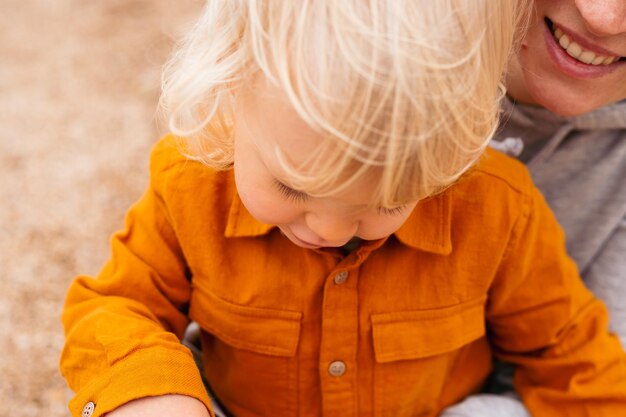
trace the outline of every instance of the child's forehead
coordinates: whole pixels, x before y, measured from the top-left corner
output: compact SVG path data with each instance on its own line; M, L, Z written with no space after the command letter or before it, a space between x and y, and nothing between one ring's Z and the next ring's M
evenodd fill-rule
M267 159L274 159L278 156L287 163L295 167L300 166L304 167L312 155L317 154L330 145L330 138L307 124L291 104L287 96L281 89L263 78L254 82L250 89L242 92L237 99L236 118L237 128L244 130L258 150Z
M294 107L285 91L263 78L259 78L251 83L250 87L240 91L237 97L235 112L235 125L240 134L248 136L247 143L252 146L266 168L273 177L290 187L315 196L325 195L354 206L377 205L379 187L385 167L361 161L352 154L348 145L337 138L311 126ZM413 202L413 198L408 197L406 203Z

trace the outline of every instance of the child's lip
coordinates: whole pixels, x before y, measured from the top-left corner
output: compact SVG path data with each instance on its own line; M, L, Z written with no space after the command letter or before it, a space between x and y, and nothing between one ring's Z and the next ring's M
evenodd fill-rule
M292 231L292 236L300 243L304 246L306 246L310 248L320 248L321 246L317 244L312 243L304 240L300 238L294 233Z
M312 243L308 241L302 239L292 232L292 236L300 243L310 248L316 249L324 247L325 248L341 247L342 246L347 242L342 243L320 242L316 243Z

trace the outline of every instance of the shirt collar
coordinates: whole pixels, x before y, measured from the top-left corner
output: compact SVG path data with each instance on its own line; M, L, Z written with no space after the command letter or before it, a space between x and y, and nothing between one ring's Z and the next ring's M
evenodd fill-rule
M234 193L228 216L226 227L224 234L225 237L246 237L264 235L277 226L262 223L255 219L248 211L243 204L238 194Z
M406 245L419 250L444 255L450 254L452 250L451 237L451 202L450 191L438 195L419 202L411 214L405 222L395 233L395 235L399 241Z
M399 241L406 245L419 250L445 255L450 254L452 250L451 239L451 218L450 197L448 191L437 196L432 197L419 203L405 222L394 234ZM225 237L249 237L265 235L277 226L262 223L255 219L244 206L239 197L235 192L229 211L226 228L224 233Z

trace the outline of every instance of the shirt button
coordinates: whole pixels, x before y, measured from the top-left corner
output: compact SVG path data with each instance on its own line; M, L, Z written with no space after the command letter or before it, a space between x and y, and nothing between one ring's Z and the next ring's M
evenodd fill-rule
M332 361L329 366L328 371L331 376L339 377L345 374L346 370L346 364L342 361Z
M347 271L342 271L338 273L337 273L334 278L334 283L338 285L342 284L347 281L348 275L349 275Z
M82 417L90 417L93 413L95 408L95 404L92 402L87 402L83 408L82 413Z

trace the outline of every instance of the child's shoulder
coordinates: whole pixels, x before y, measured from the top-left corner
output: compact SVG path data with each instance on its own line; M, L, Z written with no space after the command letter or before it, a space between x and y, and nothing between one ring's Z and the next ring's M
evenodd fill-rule
M184 139L171 134L168 134L163 137L153 146L150 157L150 171L153 178L173 175L178 176L183 175L189 179L193 178L199 174L206 180L207 176L219 177L224 175L228 176L228 170L221 171L213 169L188 155L185 148L186 144Z
M476 166L465 179L460 182L460 188L472 193L481 193L489 192L498 194L503 193L518 195L520 197L526 197L533 193L534 187L532 179L528 170L525 165L515 159L489 148Z
M152 148L150 158L150 169L153 174L166 172L176 168L176 167L187 163L188 159L184 154L183 141L172 134L167 134L158 141Z
M541 198L540 193L535 186L528 170L522 163L497 151L488 149L477 165L466 175L452 187L447 192L453 203L452 217L467 218L469 213L480 213L513 221L521 215L528 212L534 205L535 200Z
M186 199L205 200L215 198L226 201L230 199L234 192L234 181L231 170L217 170L209 167L201 162L194 160L186 154L184 140L173 135L169 134L162 138L154 145L150 157L150 182L153 189L165 199L174 198L179 201Z

